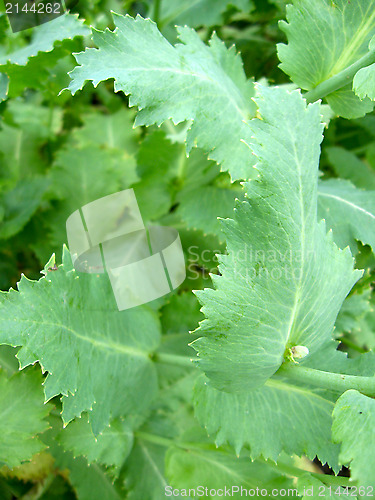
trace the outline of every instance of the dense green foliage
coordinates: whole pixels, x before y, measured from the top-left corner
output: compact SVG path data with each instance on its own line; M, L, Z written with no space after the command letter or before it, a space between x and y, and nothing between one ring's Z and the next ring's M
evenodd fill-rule
M373 290L375 267L375 0L294 0L292 6L283 0L80 0L69 13L33 29L12 34L5 14L0 14L0 393L0 499L157 500L170 496L195 497L192 490L202 486L208 499L226 487L238 499L239 489L261 489L274 498L294 497L355 498L375 495L375 296ZM88 202L133 187L145 223L174 227L179 231L186 261L187 280L173 293L136 308L118 311L107 274L81 274L74 269L68 247L65 223L70 214Z

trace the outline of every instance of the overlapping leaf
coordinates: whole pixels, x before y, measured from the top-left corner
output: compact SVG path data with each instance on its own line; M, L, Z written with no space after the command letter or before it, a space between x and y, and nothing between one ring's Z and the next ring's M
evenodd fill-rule
M218 446L228 443L239 453L244 446L250 446L250 456L254 460L260 456L276 461L282 451L290 455L306 456L312 459L317 455L322 463L326 462L337 472L340 468L338 461L339 448L331 440L332 413L337 396L334 392L305 384L292 383L286 378L278 375L269 380L260 388L240 394L229 393L215 389L204 376L197 380L194 397L195 413L201 424L205 426L208 434L215 436L215 441ZM307 356L302 362L308 367L338 373L369 376L373 376L375 372L375 361L372 352L349 360L346 354L336 350L337 342L330 341L313 355Z
M0 73L0 102L6 99L8 94L8 90L9 82L8 76L4 73Z
M192 393L192 386L195 376L191 371L184 369L178 373L178 367L168 367L174 369L174 380L166 383L168 377L161 375L163 389L153 407L153 412L148 420L137 434L132 451L126 462L124 469L125 477L125 486L129 500L142 500L146 498L153 500L162 500L165 496L165 488L168 484L165 474L165 455L167 450L184 430L192 425L194 421L190 405ZM165 366L161 365L159 369L163 370Z
M70 144L74 147L81 147L95 145L113 150L121 150L124 155L131 155L136 152L138 145L140 130L132 127L134 119L134 112L126 108L121 108L113 114L107 114L95 112L87 113L81 116L82 126L74 129L68 138Z
M257 100L261 120L255 119L249 125L255 140L250 144L258 159L258 179L245 184L248 200L237 204L234 220L226 220L224 226L229 255L220 257L219 269L222 275L214 279L215 288L196 292L207 318L201 323L198 333L203 336L192 344L199 354L198 363L216 388L236 392L248 391L262 385L281 365L286 348L296 345L306 345L312 354L331 337L335 319L345 297L361 275L361 271L353 271L353 260L348 250L340 251L332 241L332 233L327 233L323 222L317 223L317 184L319 155L322 130L318 104L306 106L299 92L275 88L260 88Z
M32 41L23 48L5 56L0 59L0 64L4 64L8 61L13 64L25 65L30 57L34 57L40 52L48 52L54 49L54 43L67 39L71 39L76 36L89 34L89 30L87 26L83 25L83 22L79 20L77 15L65 14L49 22L33 28L33 36Z
M115 91L121 90L130 95L130 105L140 108L135 124L142 125L159 124L172 117L175 124L192 118L193 122L187 137L188 151L196 144L211 154L210 158L215 160L235 178L247 178L251 173L252 157L248 153L248 148L240 139L249 139L249 131L245 121L254 116L255 106L251 99L254 85L246 80L240 59L233 49L227 50L222 42L215 36L211 39L209 47L205 46L194 31L186 27L178 29L181 43L173 47L159 33L155 24L138 16L135 20L128 16L115 15L117 28L115 32L93 32L93 39L99 49L89 49L75 56L79 65L71 74L72 80L69 88L73 94L90 79L96 87L100 81L111 78L115 79Z
M342 336L346 332L351 332L357 328L359 320L372 311L370 301L371 293L371 289L367 289L362 293L357 293L350 296L345 300L336 320L335 327L335 336Z
M37 175L44 174L47 166L46 156L42 153L48 141L61 130L62 124L62 110L57 109L51 114L47 108L34 102L29 102L20 99L18 100L11 100L7 105L7 122L3 123L0 138L0 149L3 155L1 159L1 169L0 174L6 181L11 181L15 184L20 180L23 185L25 180Z
M362 189L375 190L375 170L370 167L364 162L359 159L355 154L341 147L331 147L324 149L329 161L336 173L340 178L348 180L354 184L357 187Z
M324 476L322 476L322 481L318 479L317 475L313 476L308 474L304 474L298 478L296 485L299 493L303 499L307 499L313 497L315 490L315 495L319 495L319 498L323 498L333 500L339 500L343 498L350 498L351 494L347 488L342 488L338 485L327 485L324 481Z
M89 34L89 28L75 15L65 14L53 20L33 28L31 42L21 48L0 57L0 69L9 75L10 81L10 95L16 95L21 94L25 87L34 88L42 88L49 75L48 68L54 66L60 58L68 54L70 50L65 50L63 42L67 45L77 36L83 36Z
M58 434L62 432L62 424L61 419L55 416L50 416L50 428L43 436L43 440L48 446L48 451L53 457L55 466L66 475L76 494L78 500L91 500L94 498L99 498L103 500L122 500L123 497L113 483L112 479L106 472L105 468L96 463L89 465L87 461L84 457L74 457L73 453L66 451L58 444L57 439Z
M335 442L341 443L340 460L342 464L350 465L351 471L351 479L358 482L358 485L369 488L368 492L375 487L375 478L373 473L375 466L375 436L373 431L375 424L375 401L371 398L367 397L355 390L348 390L338 399L333 412L333 418L332 435Z
M69 252L65 249L63 257L63 265L56 270L47 270L54 267L52 261L47 265L45 277L35 283L22 276L18 292L13 290L0 296L0 342L16 346L22 346L17 356L23 367L38 360L48 373L44 386L47 399L63 393L63 420L68 422L85 410L91 410L90 419L95 435L109 423L110 418L131 413L135 415L144 413L151 403L156 391L156 372L148 354L157 347L159 340L159 323L154 313L144 307L118 312L107 275L83 274L78 276L72 267Z
M80 418L73 421L64 429L60 433L57 438L64 448L73 452L74 456L84 456L90 464L94 462L110 467L114 475L117 475L126 458L130 453L133 443L133 432L130 424L120 419L112 421L110 425L98 436L94 436L86 414Z
M353 88L356 94L362 99L367 97L371 99L371 100L375 100L375 63L368 66L361 68L355 75L353 81ZM375 51L375 37L373 37L370 42L369 47L369 51Z
M39 206L46 191L48 184L48 179L41 177L36 177L30 180L23 180L17 183L15 187L0 194L0 239L6 239L20 231L29 220Z
M242 193L230 188L222 188L215 186L205 186L183 195L179 197L181 204L179 208L178 213L186 224L188 228L192 228L201 230L205 233L215 234L222 242L223 238L221 227L218 217L223 218L231 216L235 203L235 199L239 197L242 198Z
M45 446L37 436L48 428L48 424L45 418L49 412L49 407L43 404L42 376L39 368L35 367L26 372L14 374L9 380L3 371L0 371L0 430L1 434L0 453L0 462L4 463L10 467L18 466L23 461L31 459L32 455L41 451Z
M236 7L240 10L249 10L253 5L251 0L181 0L177 3L173 0L162 0L160 9L161 21L163 25L173 23L179 25L187 25L191 27L207 26L211 26L222 23L223 14L229 6Z
M217 446L228 443L239 453L244 445L250 445L250 455L252 459L262 456L276 461L282 451L300 456L305 454L312 459L317 455L323 463L327 462L337 470L338 466L338 447L331 442L331 416L336 395L320 389L293 385L282 379L267 381L265 386L243 394L228 393L213 388L203 376L197 383L195 391L195 410L197 418L206 429L209 435L214 435Z
M184 492L188 493L190 489L207 488L207 499L216 497L209 492L217 490L220 497L221 490L228 492L225 494L233 498L242 498L241 490L253 490L257 488L268 489L271 493L271 489L292 488L292 480L284 478L267 464L260 462L252 462L247 456L240 457L217 450L211 450L198 447L184 449L176 447L171 447L166 454L166 474L170 483L181 491L181 496L185 496ZM275 490L273 497L280 500L283 494L277 495ZM204 444L204 437L200 437L199 442Z
M375 191L366 191L355 187L351 182L340 179L328 179L330 180L320 182L318 189L318 213L320 217L326 219L327 227L333 229L333 236L335 241L340 248L344 248L349 245L353 254L357 253L357 247L356 240L360 241L364 244L370 245L372 249L375 249Z
M299 0L287 6L287 17L288 23L282 22L279 27L287 34L288 44L278 44L278 52L281 63L280 68L288 74L295 83L303 89L310 90L319 84L355 63L369 51L369 43L375 32L375 0L364 0L356 2L349 2L345 0L317 0L313 2L306 0ZM347 118L355 118L361 116L373 109L374 104L366 97L362 100L352 91L351 84L326 96L327 101L335 112Z

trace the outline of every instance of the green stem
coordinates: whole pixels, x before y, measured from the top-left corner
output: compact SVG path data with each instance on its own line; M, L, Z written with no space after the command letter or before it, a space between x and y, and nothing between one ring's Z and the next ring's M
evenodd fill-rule
M152 355L152 360L155 362L186 367L193 367L192 358L185 356L166 353L156 353Z
M193 450L202 451L207 450L212 451L216 451L215 445L211 443L201 443L181 442L168 438L140 431L136 431L134 435L138 439L169 448L169 447L174 446L186 450ZM229 455L233 456L232 454Z
M355 344L355 343L348 339L344 337L339 339L341 343L350 348L362 354L368 352L367 350L363 348Z
M50 488L55 478L55 474L50 474L50 475L46 477L42 483L37 483L34 487L21 497L20 496L21 500L37 500L41 498Z
M173 445L173 441L171 439L162 437L163 436L154 435L149 433L138 431L137 430L134 434L136 438L166 447L172 446Z
M160 0L154 0L154 6L153 19L156 24L159 25L160 15Z
M276 374L287 377L292 380L306 383L342 393L350 389L355 389L367 396L371 397L375 397L375 377L355 376L322 371L320 370L304 367L298 364L287 363L282 365Z
M304 97L308 103L312 103L349 84L353 79L358 70L375 62L375 51L371 51L354 63L337 74L319 84L314 88L306 93Z

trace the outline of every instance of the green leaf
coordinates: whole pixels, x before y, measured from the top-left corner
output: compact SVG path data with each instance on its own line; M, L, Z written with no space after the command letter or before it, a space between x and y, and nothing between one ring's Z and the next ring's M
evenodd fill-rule
M370 113L374 108L374 102L367 98L362 100L351 91L351 86L349 85L338 90L326 96L327 103L329 104L335 114L343 117L347 119L353 119L363 117L366 113Z
M339 73L368 53L369 42L375 33L375 0L363 0L359 2L349 2L345 0L317 0L313 2L306 0L299 0L287 6L287 22L281 21L280 28L287 34L288 44L278 44L278 54L281 62L280 67L302 89L310 90L314 88L320 83ZM362 101L356 96L350 86L327 95L327 101L336 113L347 118L359 117L372 110L374 105L368 98Z
M57 442L56 437L61 430L61 419L54 417L50 417L51 427L43 436L43 440L48 446L49 451L53 457L55 462L55 466L66 476L74 489L78 500L92 500L97 497L103 500L122 500L123 496L119 494L110 477L102 467L97 464L88 464L85 458L81 457L74 458L73 454L64 450Z
M356 74L353 80L353 88L356 94L362 99L366 97L370 98L371 100L375 100L375 64L371 64L371 65L360 69Z
M372 290L368 289L361 293L356 293L346 298L336 320L335 327L335 332L336 336L340 337L346 332L350 332L356 329L359 321L369 312L372 311L370 303L371 291Z
M46 400L63 393L63 419L66 424L85 410L91 410L89 419L96 435L108 424L110 419L131 413L134 417L145 412L151 403L156 391L156 372L149 355L159 344L160 327L156 315L147 307L118 311L107 275L83 274L78 275L72 267L69 253L65 248L63 256L63 265L53 271L54 258L48 263L45 270L46 276L36 282L23 277L18 286L18 290L0 294L0 342L15 346L22 346L17 355L22 368L39 360L48 375L44 384Z
M333 236L336 243L340 248L344 248L349 245L353 253L357 253L356 239L365 244L370 245L372 249L375 249L375 191L367 191L359 189L354 186L348 181L340 179L330 179L326 181L320 181L318 189L318 213L320 217L325 218L327 226L333 230Z
M10 376L17 372L19 367L19 364L16 358L17 349L4 345L0 345L0 367L5 370L8 376Z
M236 197L242 197L240 193L234 189L226 188L222 188L214 186L207 186L198 188L179 197L181 204L177 212L188 228L201 230L205 233L215 234L222 242L223 236L221 229L221 225L218 219L228 217L232 214Z
M146 498L149 500L163 500L165 497L164 489L168 485L164 475L164 469L165 447L142 439L137 439L132 452L127 462L126 471L126 480L125 485L128 491L127 498L130 500L143 500Z
M0 55L0 69L9 75L9 96L14 97L22 94L26 88L41 89L45 88L48 81L51 90L51 79L55 77L56 69L52 73L51 68L55 67L59 60L75 51L80 50L81 46L76 44L75 37L87 35L90 31L76 15L65 14L53 20L32 29L32 38L30 43L10 53Z
M375 488L375 480L373 472L375 469L375 436L373 431L375 424L375 401L371 398L367 397L355 390L348 390L338 399L333 412L333 419L332 434L334 442L341 443L341 449L339 458L341 464L350 465L351 475L351 479L356 482L360 486Z
M50 190L50 198L56 200L51 210L43 215L43 222L51 242L51 247L45 245L44 240L38 249L38 255L46 260L51 248L60 248L67 241L66 228L66 220L74 211L79 209L86 204L129 187L137 179L135 159L119 149L103 149L99 145L91 143L81 147L66 146L58 151L55 162L50 171L51 186Z
M180 295L174 295L170 297L168 303L161 309L161 321L163 332L172 334L187 333L197 327L199 322L203 318L197 298L190 292L186 292Z
M69 88L73 94L84 86L86 80L91 80L96 87L101 80L114 78L116 92L121 90L130 95L130 105L140 108L136 121L137 125L159 124L172 117L175 123L192 119L193 123L187 134L187 148L189 152L195 144L210 153L210 158L216 161L235 178L246 178L251 174L253 161L247 146L240 141L249 139L249 130L245 122L255 114L255 106L251 99L253 95L253 84L245 79L241 61L234 48L227 50L222 42L215 36L211 39L209 47L205 46L196 33L187 27L177 29L182 43L172 47L159 33L155 24L138 16L135 20L128 16L115 15L116 32L93 32L93 40L100 50L90 49L75 56L79 65L71 72L72 81Z
M339 447L331 440L332 413L337 396L334 392L304 384L292 383L284 377L278 375L268 380L261 388L239 394L217 391L203 375L197 380L194 397L195 415L210 436L214 436L215 442L218 446L228 443L240 454L242 448L248 445L250 449L250 458L255 459L260 456L277 462L279 455L283 451L290 455L305 456L313 460L316 455L322 463L327 462L337 473L340 469L338 462ZM374 354L368 353L349 360L347 354L336 350L338 342L330 341L314 354L306 357L300 363L308 367L343 374L373 376L375 371Z
M9 82L8 76L4 73L0 73L0 102L6 99L8 94L8 90Z
M173 444L172 439L176 439L180 432L182 427L191 425L192 417L190 413L186 411L184 398L185 394L181 390L179 384L175 393L182 396L182 400L174 395L172 399L177 400L177 404L170 405L169 396L174 392L168 389L164 397L159 398L155 405L155 410L141 430L137 432L137 436L131 453L124 467L124 484L127 491L126 499L133 500L161 500L165 498L165 488L168 484L165 474L165 454L169 446Z
M346 490L339 487L339 485L332 485L328 486L324 481L324 476L322 476L322 482L315 476L306 473L298 478L296 485L299 493L303 499L313 498L317 496L324 499L324 498L334 500L340 500L340 498L351 498L351 493Z
M329 147L325 149L325 153L327 154L328 160L333 167L337 175L342 178L351 181L356 187L371 190L375 190L375 171L362 161L353 153L341 147Z
M353 81L353 89L358 96L362 99L366 97L370 98L371 100L375 100L375 64L369 64L371 65L361 68L355 75ZM369 44L369 50L374 52L375 48L375 37L373 37Z
M141 429L136 431L133 449L124 466L124 483L127 490L127 499L132 500L161 500L165 498L165 488L168 484L165 474L165 456L167 449L177 441L179 436L188 428L195 424L191 405L193 385L196 379L197 370L159 363L157 365L160 384L159 394L153 405L151 414ZM186 342L174 343L174 353L184 352L187 347ZM167 351L170 338L175 341L175 336L167 335L162 339L167 341L160 348Z
M14 235L20 231L30 219L40 205L49 183L47 179L42 177L37 177L27 180L22 180L12 189L0 194L0 210L3 214L0 217L0 239L6 239Z
M10 54L4 55L0 58L0 65L4 65L8 62L12 64L21 65L25 65L31 57L37 56L39 52L48 52L52 51L56 42L68 39L72 39L76 36L83 36L89 34L89 28L83 24L82 20L79 20L77 15L65 14L53 20L36 27L32 29L32 41L22 48Z
M73 452L75 456L84 456L87 460L89 464L97 462L108 467L113 466L113 471L116 476L120 468L129 454L133 444L133 433L131 427L127 422L120 420L115 420L111 422L110 426L106 427L102 433L95 437L89 424L87 414L80 418L76 419L60 432L57 439L65 449Z
M232 455L218 451L199 449L183 449L175 447L169 449L166 455L166 475L173 489L177 488L182 496L187 496L190 489L197 489L203 485L208 491L205 498L215 498L215 494L209 494L210 490L219 490L217 495L221 494L220 490L228 492L232 498L243 498L244 494L241 495L241 488L246 491L253 490L257 488L268 489L271 493L271 488L281 487L292 488L292 481L287 479L281 484L282 476L265 463L253 462L247 457L238 458ZM274 494L273 498L284 498L280 495Z
M72 455L66 455L56 461L57 464L62 470L67 469L69 470L69 481L75 490L78 500L91 500L94 498L99 498L102 500L122 500L123 497L117 492L110 478L103 469L96 464L88 465L85 459L81 457L73 458Z
M111 115L95 112L84 114L80 117L83 123L82 126L73 130L69 137L72 146L82 148L89 145L93 147L93 144L114 150L120 150L124 153L131 155L135 153L138 147L139 135L140 130L132 127L135 115L133 111L126 108L119 108L121 109Z
M179 159L181 155L186 156L184 146L180 144L172 144L166 137L165 133L158 129L148 134L142 142L136 155L137 168L137 172L140 178L139 182L132 186L136 195L137 199L142 200L140 210L144 221L155 220L169 212L172 202L172 185L173 171L176 170Z
M253 5L251 0L181 0L177 3L173 0L161 0L161 23L164 25L168 24L187 25L195 28L201 26L211 26L221 24L223 20L223 16L229 5L234 6L240 10L245 10L249 11Z
M338 447L331 442L331 415L334 405L335 398L333 394L321 389L293 385L282 379L268 380L264 386L244 394L236 394L219 391L210 385L205 377L201 377L197 382L194 395L196 416L200 423L204 425L209 435L215 435L215 443L220 446L228 442L239 454L243 446L250 445L250 458L255 459L260 456L276 461L281 451L299 456L306 455L312 459L317 455L323 463L327 462L337 470Z
M214 183L220 176L220 168L216 163L207 159L207 155L197 148L192 150L187 159L185 154L180 156L179 168L177 168L176 175L179 185L178 184L179 190L176 197L176 201L180 201L182 197L186 197L190 194L193 195L196 190ZM226 179L226 174L222 174ZM230 185L230 181L228 181L228 185Z
M22 461L30 460L32 456L45 448L44 444L40 441L37 435L45 431L49 425L45 419L49 412L49 407L43 404L42 376L39 368L35 367L24 372L18 373L8 379L3 371L0 371L0 431L1 435L0 454L0 461L11 467L19 466Z
M357 345L367 350L375 350L375 323L374 304L372 304L372 308L370 312L362 318L359 318L356 323L356 327L351 332L350 338L354 340Z
M51 114L50 110L31 101L20 100L7 101L7 112L10 116L9 123L3 123L0 138L0 150L3 154L1 169L1 177L12 180L15 183L20 180L30 179L32 175L44 174L47 164L46 158L43 153L43 149L48 141L61 130L62 122L62 110L57 108Z
M197 332L201 337L192 344L199 354L198 364L216 388L233 392L242 392L261 386L281 365L286 349L296 345L306 346L312 354L331 338L335 320L344 299L362 272L353 270L353 260L348 250L340 251L333 242L323 222L317 223L317 186L319 155L319 146L322 139L322 126L320 122L319 104L307 106L298 91L289 92L280 88L260 88L257 101L261 118L249 122L254 139L251 146L258 159L259 178L244 184L248 200L237 204L233 220L223 221L228 250L228 256L220 256L219 270L222 276L212 276L215 288L196 292L206 318Z
M275 468L262 461L254 462L244 453L238 457L224 449L215 449L201 428L195 426L185 431L181 437L182 442L186 443L185 447L177 446L171 446L166 453L165 462L165 471L168 482L175 489L180 490L180 496L187 496L190 488L199 490L204 485L206 498L215 498L214 494L210 494L211 489L216 490L221 489L227 493L221 496L230 496L234 498L241 498L241 489L248 490L259 488L270 488L292 487L292 481L282 476ZM275 494L276 499L282 497ZM192 438L192 445L188 445Z

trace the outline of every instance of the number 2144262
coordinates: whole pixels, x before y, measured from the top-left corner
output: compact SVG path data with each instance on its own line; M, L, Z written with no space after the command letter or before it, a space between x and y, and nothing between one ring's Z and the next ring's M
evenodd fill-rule
M9 14L27 13L46 14L58 14L62 13L62 7L61 3L45 3L37 2L29 3L8 2L6 5L6 13Z

